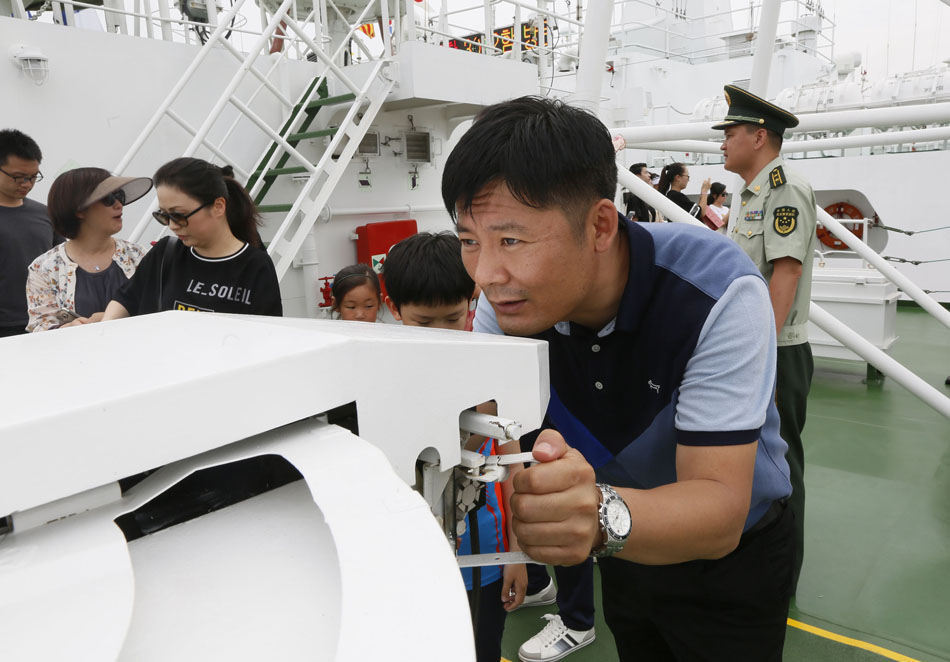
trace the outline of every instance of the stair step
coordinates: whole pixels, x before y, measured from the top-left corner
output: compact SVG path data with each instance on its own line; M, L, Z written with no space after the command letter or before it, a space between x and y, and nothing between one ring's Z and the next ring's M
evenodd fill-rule
M292 174L302 174L309 171L303 166L289 166L287 167L282 167L269 169L264 175L266 179L271 179L277 176ZM259 176L263 173L259 170L253 174Z
M337 105L351 101L356 100L356 95L352 93L347 93L349 94L338 95L314 100L307 104L307 109L308 111L315 108L332 105Z
M292 208L292 204L272 204L268 205L258 205L257 209L260 213L283 212L289 212Z
M336 134L338 130L338 126L325 129L291 134L287 139L292 145L296 146L296 143L301 140L321 137L332 136Z
M314 91L318 78L314 78L311 82L299 101L294 107L294 111L283 125L280 131L282 136L292 124L299 110L304 104L303 100L309 98ZM262 161L258 164L257 171L251 175L245 187L250 190L261 175L264 165L267 164L278 147L277 143L272 143ZM306 132L319 111L319 107L311 109L305 109L303 121L299 128L300 132ZM262 202L275 180L274 176L266 179L261 189L254 200L258 204ZM316 90L320 98L326 98L328 88L327 81L324 79ZM289 154L281 149L281 153L275 167L283 167L289 160Z

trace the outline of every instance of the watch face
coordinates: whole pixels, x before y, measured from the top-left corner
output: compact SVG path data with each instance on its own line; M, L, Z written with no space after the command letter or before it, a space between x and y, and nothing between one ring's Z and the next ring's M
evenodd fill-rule
M606 513L606 523L614 537L619 538L623 538L629 535L631 527L631 519L629 511L622 499L614 499L607 504Z

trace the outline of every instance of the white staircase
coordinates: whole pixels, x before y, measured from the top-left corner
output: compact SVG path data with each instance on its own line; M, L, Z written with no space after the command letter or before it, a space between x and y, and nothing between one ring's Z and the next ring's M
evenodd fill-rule
M343 36L330 40L326 10L318 8L298 23L292 0L283 0L247 53L242 53L226 40L227 27L247 0L238 0L226 14L115 169L120 175L146 146L150 153L161 152L163 146L153 132L166 117L193 137L185 150L164 155L166 161L182 156L195 156L233 167L236 177L248 186L250 195L260 204L278 178L287 175L309 175L291 203L286 199L259 207L263 214L284 214L267 247L282 280L306 238L395 83L397 64L385 57L373 62L368 76L357 84L339 64L349 41L365 22L379 16L385 26L389 21L387 0L370 0ZM194 103L201 93L186 94L189 84L194 84L211 49L226 49L240 64L207 113L200 127L192 127L174 107L174 103ZM303 48L317 75L296 104L287 99L274 80L280 62L290 54L299 54ZM265 147L254 161L227 151L238 123L244 121L263 134ZM129 237L140 244L159 238L165 230L152 221L151 213L156 207L154 200ZM268 121L251 106L260 93L272 94L286 110L279 122ZM239 89L250 75L260 83L249 97L240 99ZM276 38L288 44L277 57L262 58ZM229 105L239 112L237 119L230 120L224 111ZM321 45L338 44L333 52ZM209 135L224 135L214 142ZM259 58L266 66L257 67ZM343 117L331 126L334 118Z

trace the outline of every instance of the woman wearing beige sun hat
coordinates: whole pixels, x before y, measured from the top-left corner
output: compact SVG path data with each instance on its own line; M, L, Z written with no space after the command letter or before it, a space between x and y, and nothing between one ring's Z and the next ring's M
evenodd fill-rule
M147 194L152 187L151 179L143 177L117 177L100 168L86 167L68 171L58 176L51 186L48 197L49 216L56 231L68 240L37 258L29 267L26 287L29 316L28 331L39 331L98 321L115 291L131 277L146 251L134 243L112 237L122 229L124 207Z

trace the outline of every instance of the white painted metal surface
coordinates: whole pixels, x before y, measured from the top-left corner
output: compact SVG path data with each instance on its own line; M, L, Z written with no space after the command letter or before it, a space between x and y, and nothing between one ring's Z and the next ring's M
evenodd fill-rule
M584 28L580 44L580 58L576 83L576 91L571 102L595 114L599 111L604 68L608 42L610 38L611 21L613 9L613 0L601 0L588 5Z
M759 21L756 32L755 49L750 77L749 90L756 95L762 96L766 95L775 43L781 6L781 0L763 0L761 7Z
M816 263L813 271L812 288L812 300L879 349L887 352L897 340L896 329L897 302L900 297L897 287L874 269L857 267L843 268ZM856 360L864 360L814 324L809 323L808 338L815 356Z
M0 514L21 511L311 416L354 400L360 412L360 436L383 450L397 473L408 483L414 482L414 464L421 448L436 448L444 465L458 464L458 417L463 410L489 400L497 399L499 416L519 420L527 430L538 428L547 404L547 346L539 342L477 334L360 323L166 312L160 314L5 339L0 344L0 359L6 370L0 387L0 503ZM48 374L75 375L50 390Z
M436 659L450 651L453 659L475 659L467 601L455 557L422 498L393 473L384 455L368 443L339 428L308 420L189 460L170 468L170 473L252 457L264 452L284 456L303 474L304 479L198 519L134 541L129 546L136 583L136 596L131 625L119 660L142 661L229 659L402 660Z
M411 489L418 455L437 453L444 468L460 462L459 413L493 398L502 416L538 428L547 404L547 351L544 343L486 335L382 325L172 312L0 340L0 359L6 367L0 400L0 512L14 515L15 530L4 537L0 558L0 627L6 660L122 660L291 659L362 660L474 659L468 606L454 554L424 499ZM261 455L281 455L302 473L303 480L127 543L114 520L144 506L195 471ZM311 417L348 401L356 402L361 438ZM158 465L162 468L121 496L110 483ZM49 391L41 384L54 371L78 376Z

